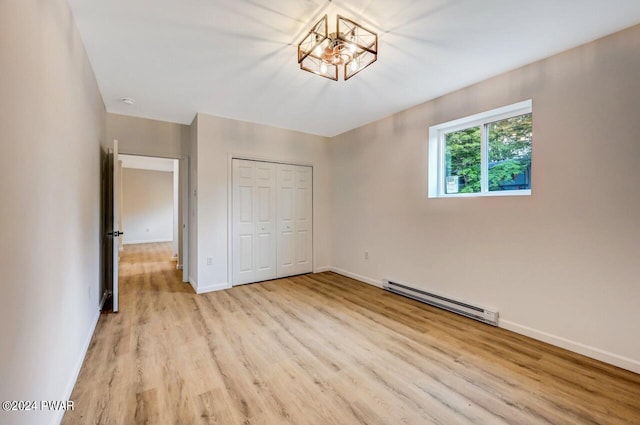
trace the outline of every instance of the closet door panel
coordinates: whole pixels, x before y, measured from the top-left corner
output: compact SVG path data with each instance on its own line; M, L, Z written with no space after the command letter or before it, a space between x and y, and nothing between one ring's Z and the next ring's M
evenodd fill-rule
M278 164L277 167L277 214L278 220L277 231L278 235L277 252L277 277L283 277L296 274L295 267L295 198L295 166Z
M296 235L295 239L296 251L296 263L295 270L296 274L300 274L312 272L312 231L313 227L312 198L312 167L297 166L295 170L296 190L295 204L296 206Z
M233 215L232 220L233 238L232 242L233 246L233 284L240 284L255 281L255 267L254 252L255 248L254 225L255 210L254 206L255 188L255 165L249 161L233 160L233 167L232 171L233 179L233 203L232 207Z
M276 278L276 253L277 249L276 238L276 213L277 209L276 202L276 165L271 163L256 162L256 199L255 236L256 240L255 247L256 269L255 281L267 280Z

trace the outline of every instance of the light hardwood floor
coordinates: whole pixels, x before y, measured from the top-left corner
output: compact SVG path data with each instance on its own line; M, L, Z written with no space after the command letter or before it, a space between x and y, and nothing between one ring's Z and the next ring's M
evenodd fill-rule
M640 424L640 376L539 342L442 311L332 273L302 276L244 286L199 296L188 285L181 283L167 244L126 246L121 267L121 313L102 315L72 396L76 410L67 412L62 424L226 424L342 424Z

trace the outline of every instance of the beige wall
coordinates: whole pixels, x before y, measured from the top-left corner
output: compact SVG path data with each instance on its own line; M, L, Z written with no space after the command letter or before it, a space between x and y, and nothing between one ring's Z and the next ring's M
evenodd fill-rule
M129 116L107 113L107 140L110 147L114 139L118 140L120 153L148 156L170 157L179 158L189 154L189 147L190 127L185 125Z
M314 165L314 195L314 269L329 266L330 234L330 188L331 174L327 138L245 122L198 114L197 119L197 157L199 166L197 170L197 281L198 292L227 286L230 281L228 265L228 212L230 165L230 155L252 159L265 159L284 162ZM206 257L212 257L214 263L210 266L206 265Z
M68 400L99 312L100 145L105 133L105 110L95 79L66 0L41 1L0 1L0 139L2 146L0 157L0 221L2 225L0 295L0 400ZM28 425L56 423L63 412L0 412L0 423Z
M640 175L637 171L640 157L640 54L640 26L508 73L336 137L331 141L333 174L332 207L332 266L376 283L387 277L498 309L503 326L640 372L640 339L638 334L640 303L640 266L638 244L640 237ZM429 126L527 99L533 99L534 140L533 144L532 196L453 199L427 199L427 147ZM370 259L364 260L364 250L369 251Z
M122 207L123 213L124 244L173 241L173 223L174 209L173 186L173 172L157 171L128 168L124 168L122 177L123 187Z

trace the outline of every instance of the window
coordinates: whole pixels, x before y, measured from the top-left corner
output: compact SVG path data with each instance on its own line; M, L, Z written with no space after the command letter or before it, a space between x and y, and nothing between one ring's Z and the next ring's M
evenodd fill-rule
M531 195L532 105L531 100L431 127L429 145L429 197L499 196L508 195Z

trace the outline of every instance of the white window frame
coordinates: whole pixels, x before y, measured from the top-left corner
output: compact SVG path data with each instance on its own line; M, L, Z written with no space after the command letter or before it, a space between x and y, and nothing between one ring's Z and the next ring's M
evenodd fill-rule
M428 172L428 198L453 198L499 196L531 196L531 189L519 190L489 191L488 176L488 148L487 133L484 129L484 125L525 114L532 113L532 99L521 102L429 127ZM481 191L476 193L465 193L447 194L445 190L445 136L449 133L466 129L472 127L481 127Z

